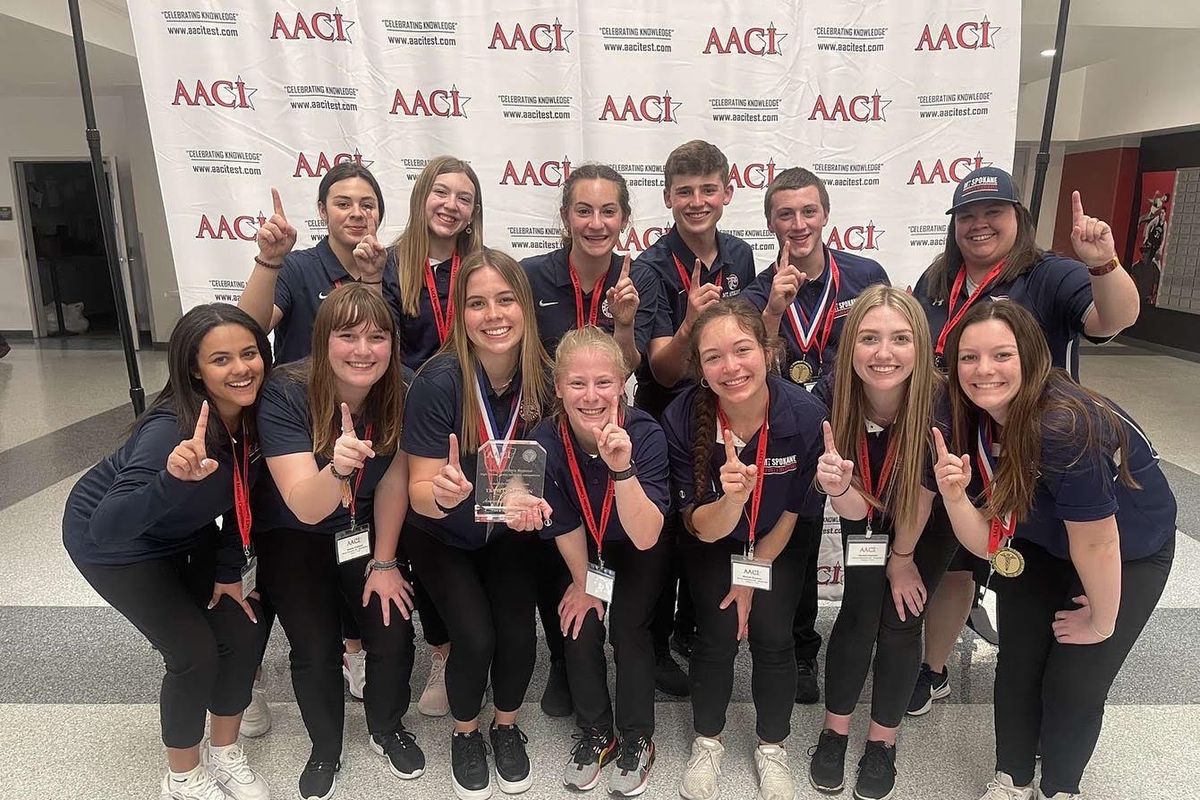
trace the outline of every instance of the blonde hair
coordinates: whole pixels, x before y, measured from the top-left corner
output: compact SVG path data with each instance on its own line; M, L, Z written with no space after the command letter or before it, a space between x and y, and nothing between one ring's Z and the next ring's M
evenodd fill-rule
M566 377L566 366L574 356L583 351L595 351L607 357L616 369L623 383L628 380L631 371L623 352L612 336L598 327L589 325L582 328L573 329L567 332L558 343L555 354L553 376L555 385ZM565 412L560 398L555 398L553 409L554 416L559 417ZM626 404L625 394L622 390L619 401L623 409Z

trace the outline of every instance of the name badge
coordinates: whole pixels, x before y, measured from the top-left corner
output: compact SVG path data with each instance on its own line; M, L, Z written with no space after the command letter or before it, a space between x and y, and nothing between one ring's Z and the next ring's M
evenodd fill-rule
M888 537L884 535L852 535L847 537L845 566L849 567L858 566L886 566L888 546Z
M370 553L370 544L369 537L370 525L352 525L352 526L336 534L336 556L338 565L366 556Z
M256 589L257 581L257 556L253 555L248 557L246 564L242 567L241 572L242 597L245 599Z
M771 589L772 575L772 564L765 562L751 559L746 556L733 554L731 558L731 584L766 591Z
M611 603L615 579L615 572L611 569L593 564L589 564L586 577L585 590L587 594L607 603Z

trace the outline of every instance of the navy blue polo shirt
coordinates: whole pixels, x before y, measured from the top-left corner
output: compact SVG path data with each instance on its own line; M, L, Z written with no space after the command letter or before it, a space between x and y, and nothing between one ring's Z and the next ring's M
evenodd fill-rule
M651 338L672 337L682 324L687 312L687 291L676 267L675 258L682 265L690 279L697 258L684 241L673 225L670 230L642 253L634 264L648 267L658 276L660 283L660 306ZM702 268L701 275L703 283L714 283L720 277L722 297L736 297L755 279L756 270L753 248L739 237L716 231L717 255L713 263ZM670 389L657 385L646 358L637 371L638 383L636 401L638 406L658 417L675 396L691 386L692 380L685 378Z
M768 377L769 397L769 437L756 539L768 533L785 510L805 516L818 460L824 450L821 424L826 414L824 406L805 390L771 373ZM718 472L725 461L725 446L717 441L716 425L712 430L696 432L693 426L693 406L699 387L692 387L670 404L662 418L671 465L672 484L680 507L705 505L718 500L722 493ZM696 436L706 436L713 442L709 459L708 481L697 496L694 484L693 453ZM745 511L731 535L736 541L748 541L748 503ZM757 451L758 432L741 449L742 463L751 463Z
M552 358L559 341L565 333L575 328L577 320L576 298L568 264L569 249L562 248L551 252L523 259L521 263L529 279L535 300L539 337L548 353ZM639 303L634 322L634 340L637 351L645 356L657 323L659 283L654 272L640 264L631 266L630 277L639 295ZM624 258L613 252L609 270L602 285L602 291L606 292L618 282ZM597 326L611 334L615 324L607 301L602 295L597 317ZM592 301L592 286L580 285L584 305L581 312L586 325L588 320Z
M551 525L541 531L541 536L548 539L571 532L584 524L582 508L570 471L562 441L558 417L541 420L530 435L542 444L547 453L545 496L553 511ZM636 478L649 499L665 515L670 508L669 465L665 435L656 420L641 409L627 408L623 426L631 439L633 460L637 473ZM571 431L571 442L596 522L600 522L609 470L602 458L586 452ZM618 517L615 500L604 535L604 541L619 541L629 539ZM586 535L591 539L591 532L584 526Z
M995 284L985 293L990 298L1011 300L1031 312L1040 324L1047 341L1053 366L1065 369L1078 381L1078 340L1081 335L1096 343L1108 342L1111 337L1101 338L1086 337L1084 330L1085 319L1093 304L1093 291L1086 265L1076 260L1047 252L1030 270L1008 282ZM948 304L944 301L930 301L927 270L913 289L913 294L926 313L935 347L939 336L948 319ZM969 296L964 285L960 303ZM950 275L951 286L955 278Z
M331 459L322 454L313 454L312 422L309 411L306 384L278 370L268 381L260 398L258 419L259 435L264 458L301 453L312 454L319 469L324 469ZM332 535L348 528L350 524L350 511L339 504L330 515L315 525L303 524L289 509L273 480L264 480L255 503L255 529L265 531L279 529L299 530ZM373 523L373 500L376 487L390 466L395 454L379 454L367 460L363 470L350 481L355 489L355 519L358 524ZM360 418L355 420L355 432L360 439L367 439L367 422ZM331 429L340 429L340 411L329 422Z
M401 447L408 454L424 458L447 459L449 452L449 434L462 431L463 384L459 363L453 354L443 353L432 357L414 379L407 396L405 420ZM481 549L491 537L513 533L505 524L475 523L473 496L469 496L447 516L437 519L426 517L410 507L408 521L444 544L467 550ZM520 413L512 407L522 379L518 370L506 392L498 396L487 386L486 399L492 411L494 421L501 430L506 429L513 413ZM468 453L460 449L460 466L468 481L476 482L477 453ZM519 420L514 431L515 438L527 438L527 424Z
M284 259L275 284L274 305L281 310L282 316L274 331L274 363L278 365L299 360L311 354L313 325L320 304L335 287L354 281L333 252L326 236L314 247L289 253ZM383 272L383 295L399 325L400 296L394 256L390 250Z
M150 410L123 446L88 470L74 486L66 502L63 523L63 543L71 558L78 564L119 566L173 556L209 542L218 547L217 581L228 583L240 580L239 567L245 562L233 508L233 448L227 435L219 433L220 448L206 448L206 456L218 462L217 472L198 482L180 481L166 472L167 457L181 441L192 437L193 430L182 430L172 409L160 407ZM262 469L259 447L252 445L250 453L249 481L253 487ZM217 529L216 517L223 517L224 531ZM211 426L220 428L220 421L213 416ZM237 456L239 463L243 452L239 443Z
M825 348L818 354L815 349L805 355L799 346L799 342L786 313L780 323L779 332L788 349L783 363L785 378L790 365L797 360L807 361L815 376L832 369L845 320L856 298L867 288L876 284L891 285L887 273L879 263L871 259L842 251L834 251L824 247L825 267L819 278L805 281L793 302L802 312L802 319L812 320L823 293L831 278L830 259L834 260L839 272L833 327ZM761 311L766 307L770 295L772 281L777 271L777 264L773 264L758 275L742 296Z
M401 313L398 320L398 329L401 341L402 358L405 365L414 371L418 369L438 351L441 346L431 299L423 278L418 298L418 312L416 317ZM442 313L446 314L451 288L451 276L453 257L432 266L434 281Z

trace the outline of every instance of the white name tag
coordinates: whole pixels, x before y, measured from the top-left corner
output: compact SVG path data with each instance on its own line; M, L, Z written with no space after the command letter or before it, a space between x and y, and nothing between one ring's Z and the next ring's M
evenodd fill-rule
M803 388L811 394L818 382L815 380L802 384Z
M257 583L257 556L252 556L247 558L247 563L242 567L241 572L242 596L245 600L255 590Z
M593 564L589 564L586 577L585 590L587 594L607 603L611 603L615 579L615 572L610 569Z
M847 538L845 566L849 567L858 566L885 566L887 561L888 536L875 534L871 536L852 535Z
M766 591L771 589L772 573L772 564L765 562L751 559L745 556L731 555L731 584Z
M370 553L369 525L355 525L336 534L336 555L338 564L343 564L349 561L366 556Z

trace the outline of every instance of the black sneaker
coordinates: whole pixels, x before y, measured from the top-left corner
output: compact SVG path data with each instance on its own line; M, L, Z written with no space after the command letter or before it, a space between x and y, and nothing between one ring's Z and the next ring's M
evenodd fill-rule
M455 795L462 800L474 800L491 797L492 793L490 782L491 773L487 758L486 746L480 731L477 729L468 733L455 732L452 736L451 747L452 783Z
M526 736L515 723L511 725L498 725L493 721L490 731L490 735L498 782L502 791L507 794L516 794L528 790L533 782L529 760L525 746L528 741Z
M690 694L688 676L668 652L657 657L655 667L655 684L658 689L666 694L677 697L685 697Z
M797 678L795 704L816 704L820 698L817 675L817 667L815 659L798 659L797 664Z
M843 790L844 782L844 765L848 736L839 734L830 729L823 729L817 744L809 749L810 763L809 773L810 781L814 788L823 793L837 793Z
M895 767L896 749L894 745L888 745L882 742L867 740L864 753L859 762L857 779L853 796L859 800L887 800L892 797L895 784L896 771Z
M341 768L341 761L319 761L310 759L307 763L299 778L299 792L302 800L326 800L334 794L336 783L336 774Z
M922 663L915 687L906 714L913 716L920 716L929 712L934 700L944 698L950 694L950 687L948 679L948 671L945 666L940 672L933 672L927 663Z
M553 717L563 717L570 716L573 712L573 704L566 672L565 662L561 660L552 660L547 681L540 703L541 708L546 715Z
M426 764L425 755L416 742L413 733L401 727L399 731L383 736L370 736L370 746L375 752L388 760L391 773L402 779L414 779L422 775Z
M689 634L673 633L669 640L669 647L682 658L686 660L690 660L694 646L695 634Z

